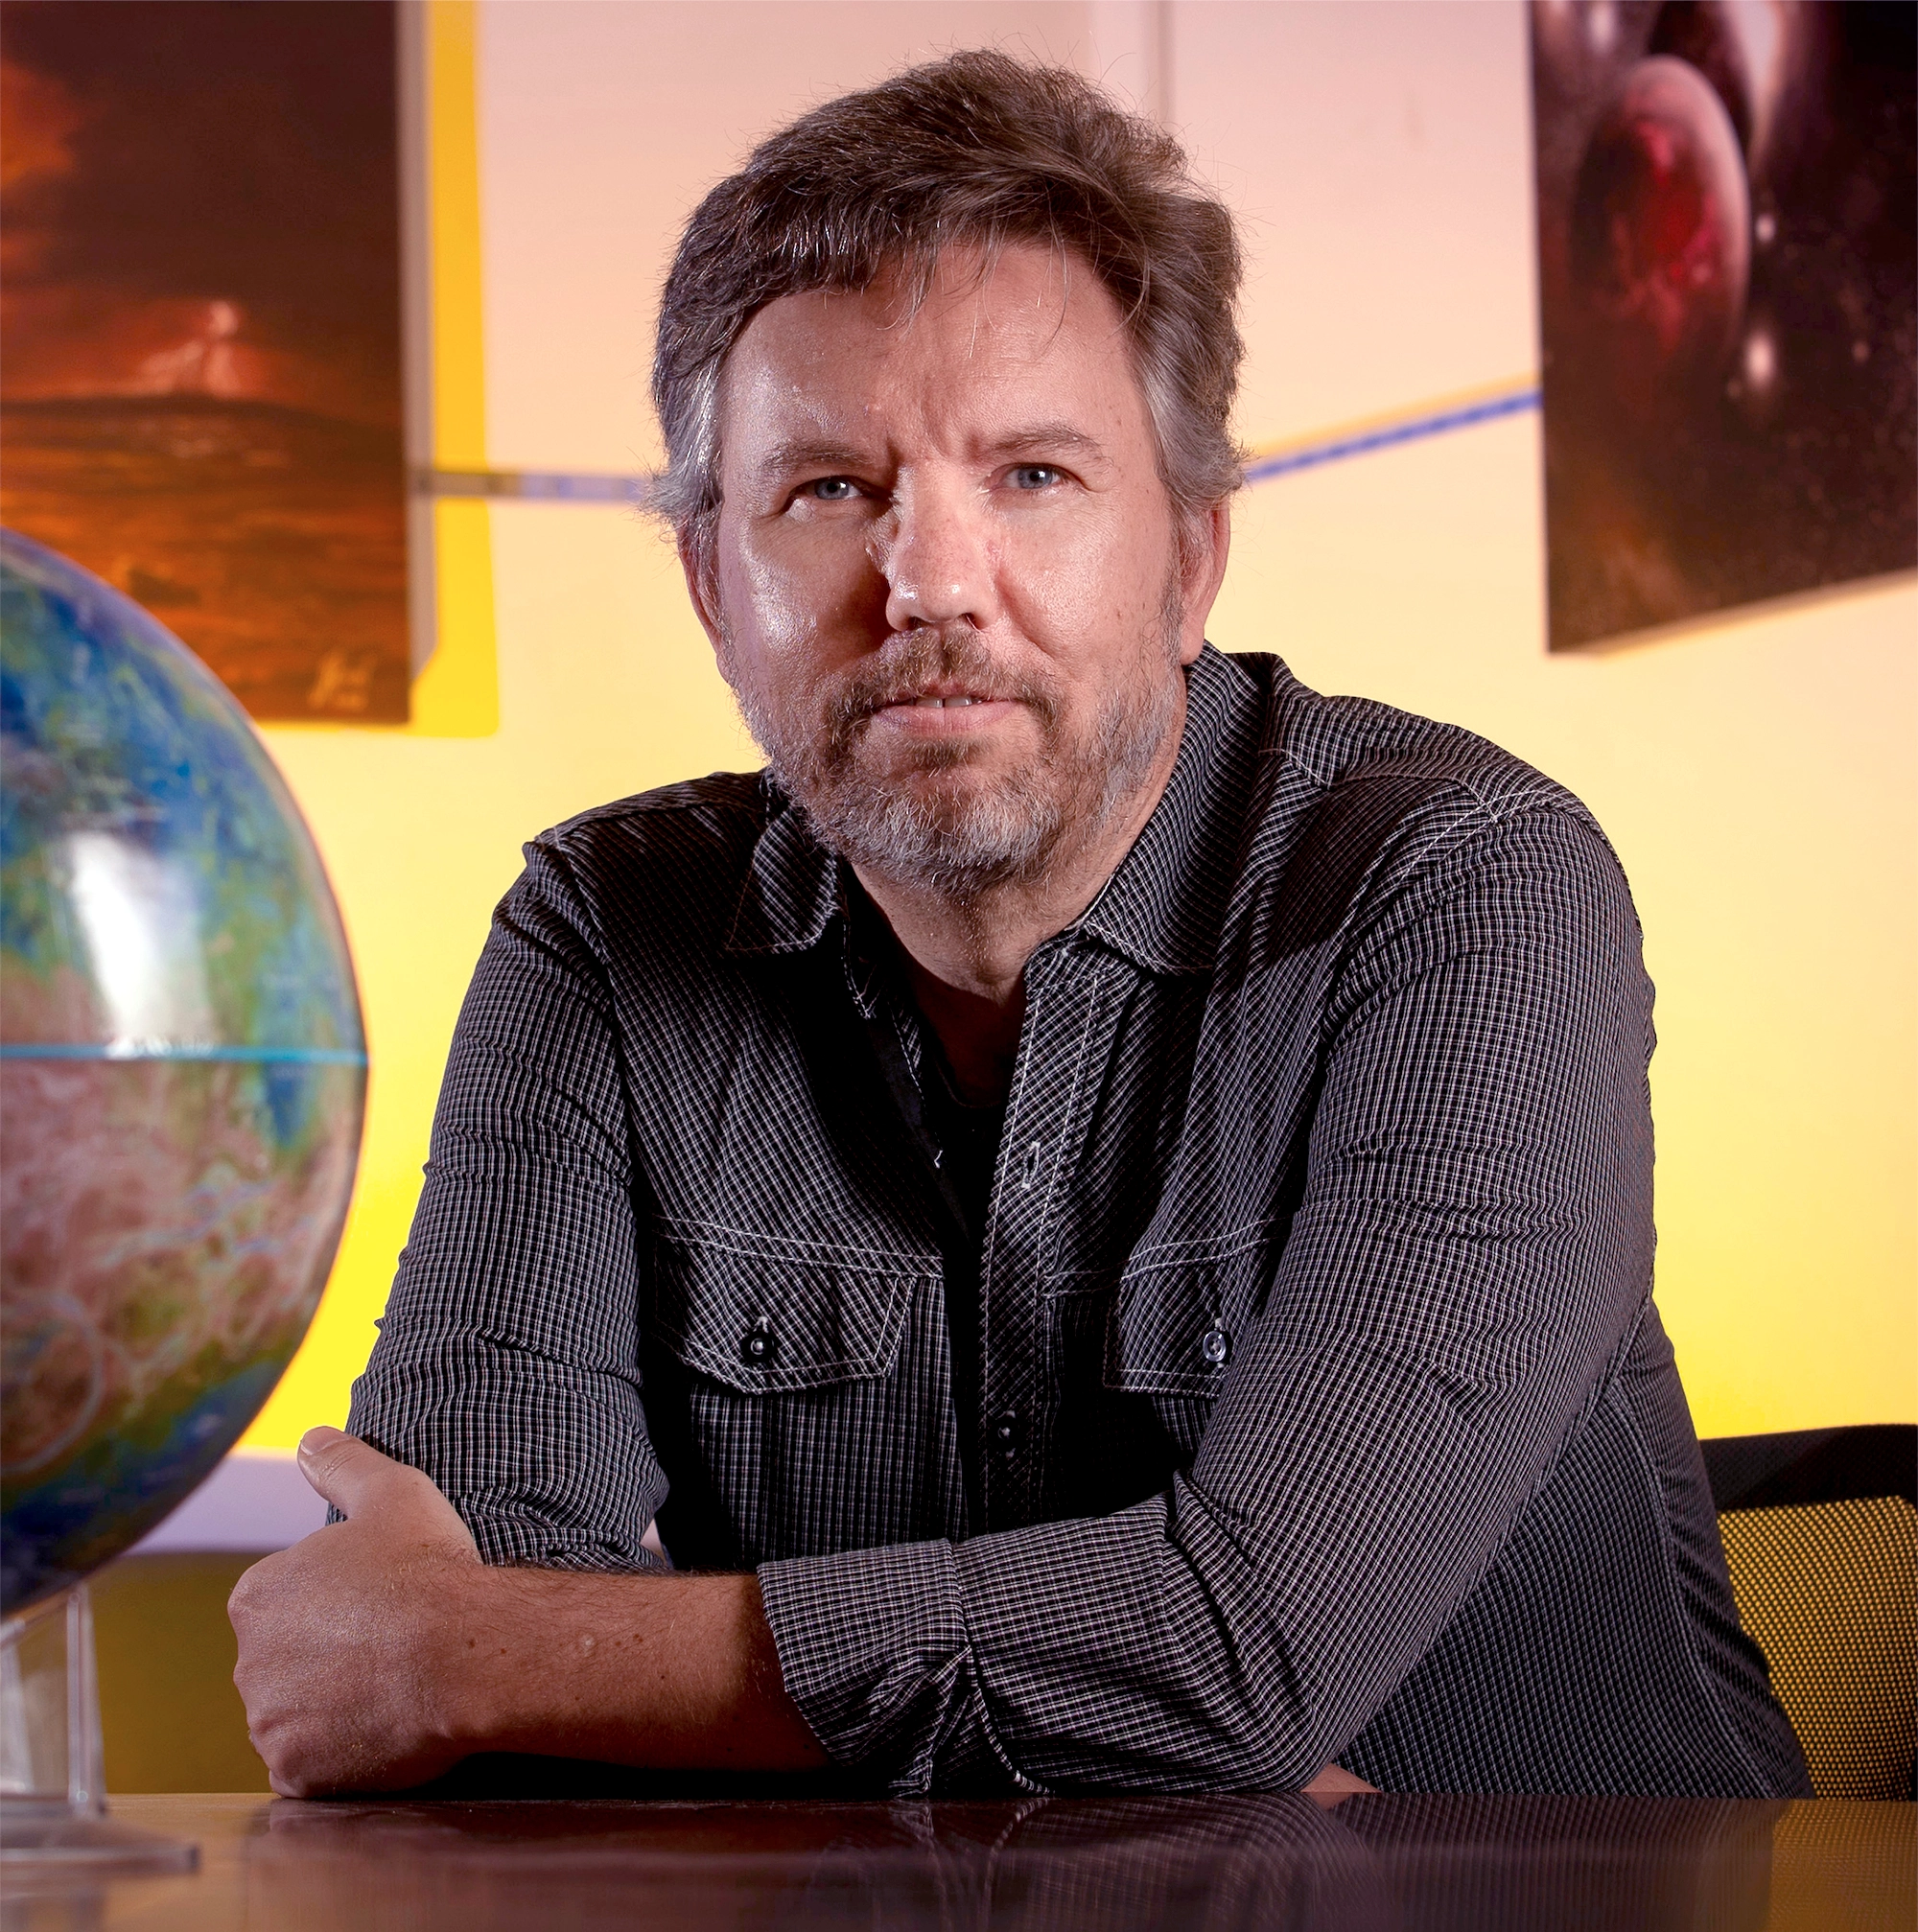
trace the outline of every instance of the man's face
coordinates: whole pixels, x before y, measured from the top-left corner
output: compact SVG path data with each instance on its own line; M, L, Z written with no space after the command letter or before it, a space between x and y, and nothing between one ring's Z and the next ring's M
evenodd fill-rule
M1088 837L1166 776L1183 716L1182 666L1199 655L1224 516L1201 530L1183 579L1175 513L1157 473L1153 430L1115 304L1083 263L1031 247L1013 247L982 277L977 255L953 250L916 314L889 280L863 293L817 292L780 299L756 315L728 357L721 396L722 505L711 584L692 586L724 671L775 772L838 850L882 875L960 895L1046 872L1066 840Z

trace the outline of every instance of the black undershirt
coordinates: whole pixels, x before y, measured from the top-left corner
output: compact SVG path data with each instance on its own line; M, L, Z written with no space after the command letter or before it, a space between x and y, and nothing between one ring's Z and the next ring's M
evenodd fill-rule
M951 1355L953 1397L971 1523L980 1525L981 1493L978 1478L981 1447L980 1385L983 1339L980 1330L979 1286L984 1233L1005 1112L1004 1102L973 1106L959 1097L943 1051L929 1024L923 1022L925 1044L921 1066L924 1129L938 1169L960 1208L966 1229L963 1245L947 1244L945 1292Z
M945 1297L950 1352L952 1391L971 1522L975 1528L981 1524L982 1494L978 1479L981 1445L980 1385L983 1339L980 1333L979 1282L983 1240L1005 1114L1004 1100L976 1106L962 1099L935 1029L921 1013L921 1076L916 1080L901 1052L890 1019L880 1014L870 1027L882 1071L905 1127L926 1158L945 1208ZM860 894L854 907L855 942L865 958L892 966L901 997L914 1007L904 959L883 918Z
M938 1041L929 1027L923 1085L927 1129L941 1156L939 1163L956 1194L975 1249L982 1241L1006 1108L1004 1100L981 1105L970 1104L960 1096Z

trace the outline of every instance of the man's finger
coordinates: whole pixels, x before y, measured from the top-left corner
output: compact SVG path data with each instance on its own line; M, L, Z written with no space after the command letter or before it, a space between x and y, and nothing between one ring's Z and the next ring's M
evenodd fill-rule
M1377 1788L1337 1763L1327 1763L1304 1789L1304 1795L1312 1797L1322 1805L1331 1805L1349 1796L1368 1793L1376 1795Z
M387 1456L362 1440L330 1427L316 1427L301 1439L298 1463L311 1486L349 1520L383 1518L392 1527L405 1524L409 1535L425 1537L476 1562L479 1554L470 1531L453 1504L425 1474Z
M380 1489L409 1481L412 1472L361 1440L336 1429L322 1426L308 1430L298 1446L297 1462L302 1474L316 1492L349 1518L372 1506Z

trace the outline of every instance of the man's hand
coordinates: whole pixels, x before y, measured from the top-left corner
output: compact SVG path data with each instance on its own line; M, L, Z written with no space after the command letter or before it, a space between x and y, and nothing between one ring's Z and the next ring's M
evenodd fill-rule
M240 1648L234 1680L246 1706L250 1736L280 1796L403 1788L440 1775L474 1746L460 1742L455 1697L461 1609L485 1572L465 1524L430 1478L335 1429L310 1430L299 1446L299 1466L312 1487L347 1516L244 1573L228 1603Z
M475 1751L503 1750L664 1768L807 1769L830 1761L785 1692L755 1574L678 1575L591 1574L484 1566L464 1523L428 1478L334 1429L314 1429L300 1443L300 1467L313 1486L348 1517L246 1571L228 1603L240 1648L235 1680L247 1709L250 1734L281 1796L399 1789L428 1781Z

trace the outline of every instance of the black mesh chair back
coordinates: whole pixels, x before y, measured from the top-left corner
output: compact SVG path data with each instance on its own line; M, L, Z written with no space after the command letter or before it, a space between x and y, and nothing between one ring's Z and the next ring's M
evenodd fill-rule
M1732 1583L1744 1628L1767 1658L1775 1690L1798 1734L1819 1798L1912 1799L1918 1753L1918 1426L1880 1426L1710 1439L1702 1444Z

